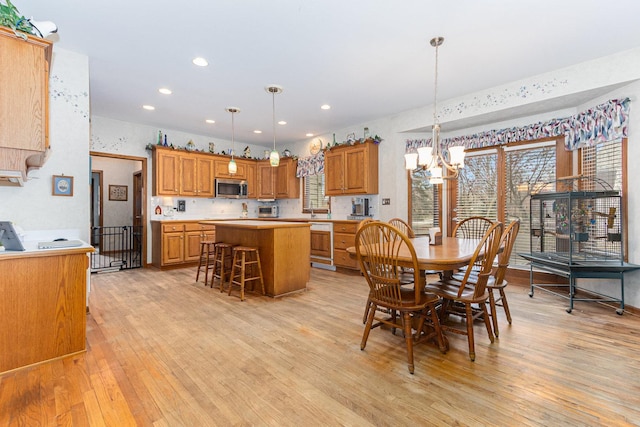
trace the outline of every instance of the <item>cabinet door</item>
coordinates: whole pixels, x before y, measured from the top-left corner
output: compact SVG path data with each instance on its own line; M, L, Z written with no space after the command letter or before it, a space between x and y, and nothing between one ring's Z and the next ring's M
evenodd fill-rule
M250 164L247 164L247 172L248 194L248 198L257 198L257 184L256 167L257 167L255 162L251 162Z
M179 194L185 196L197 196L197 161L194 155L181 155L180 158L181 175L180 179L181 185Z
M155 149L154 154L155 166L154 183L153 187L154 195L179 195L180 184L179 180L180 176L180 162L178 152Z
M258 191L257 197L267 199L271 198L275 198L275 173L276 169L270 165L268 161L266 162L263 161L258 163L257 167Z
M343 176L344 172L344 157L343 152L335 152L327 151L325 154L325 195L343 195L343 184L344 180Z
M362 194L367 193L367 179L369 172L366 168L368 164L366 156L367 153L366 148L363 144L362 146L355 146L344 152L344 169L343 176L344 192L347 194Z
M220 159L215 161L215 178L233 179L237 179L244 180L247 178L246 165L242 160L235 159L237 167L237 173L231 176L228 172L228 165L231 159L230 157L228 158Z
M214 197L214 188L213 179L214 161L210 156L202 155L197 155L197 195L200 197Z
M185 248L184 261L195 261L199 260L200 254L200 243L202 239L202 231L189 231L184 233L184 242Z
M0 147L43 152L48 147L49 65L51 57L52 42L31 36L26 41L18 37L8 28L0 27L0 96Z
M184 232L176 232L174 233L164 233L162 238L163 240L162 247L163 245L162 262L163 265L183 262L184 258Z

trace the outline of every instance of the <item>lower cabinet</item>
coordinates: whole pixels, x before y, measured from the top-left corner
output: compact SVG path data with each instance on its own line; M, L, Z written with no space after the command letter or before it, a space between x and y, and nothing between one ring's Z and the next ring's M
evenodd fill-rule
M192 264L198 262L200 254L200 242L203 240L215 240L215 226L199 224L197 221L188 222L170 221L152 221L152 264L159 268Z
M346 248L355 246L355 236L358 226L358 222L348 221L334 221L333 227L334 255L334 266L339 267L353 269L359 269L357 259L353 258L346 252Z

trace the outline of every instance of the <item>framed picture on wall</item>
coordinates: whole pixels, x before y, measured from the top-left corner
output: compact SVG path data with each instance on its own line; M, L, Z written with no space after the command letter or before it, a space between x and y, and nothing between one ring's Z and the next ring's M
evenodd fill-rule
M128 201L128 186L124 185L109 185L109 200L118 201Z
M52 175L52 195L57 196L73 196L73 176L56 175Z

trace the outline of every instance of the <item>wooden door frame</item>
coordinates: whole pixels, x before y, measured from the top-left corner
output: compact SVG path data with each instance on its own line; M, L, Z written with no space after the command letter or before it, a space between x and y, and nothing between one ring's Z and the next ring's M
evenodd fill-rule
M126 160L141 161L142 187L142 219L141 221L143 225L142 230L142 267L148 267L147 258L147 230L149 226L147 219L147 206L148 200L147 196L148 180L147 176L148 158L144 157L134 156L119 154L90 151L90 156Z

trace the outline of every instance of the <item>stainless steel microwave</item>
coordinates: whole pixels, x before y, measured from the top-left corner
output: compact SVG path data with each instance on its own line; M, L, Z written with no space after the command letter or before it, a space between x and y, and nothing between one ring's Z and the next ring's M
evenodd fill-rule
M215 197L220 198L234 198L239 199L248 197L248 186L247 181L242 180L228 179L215 179Z

